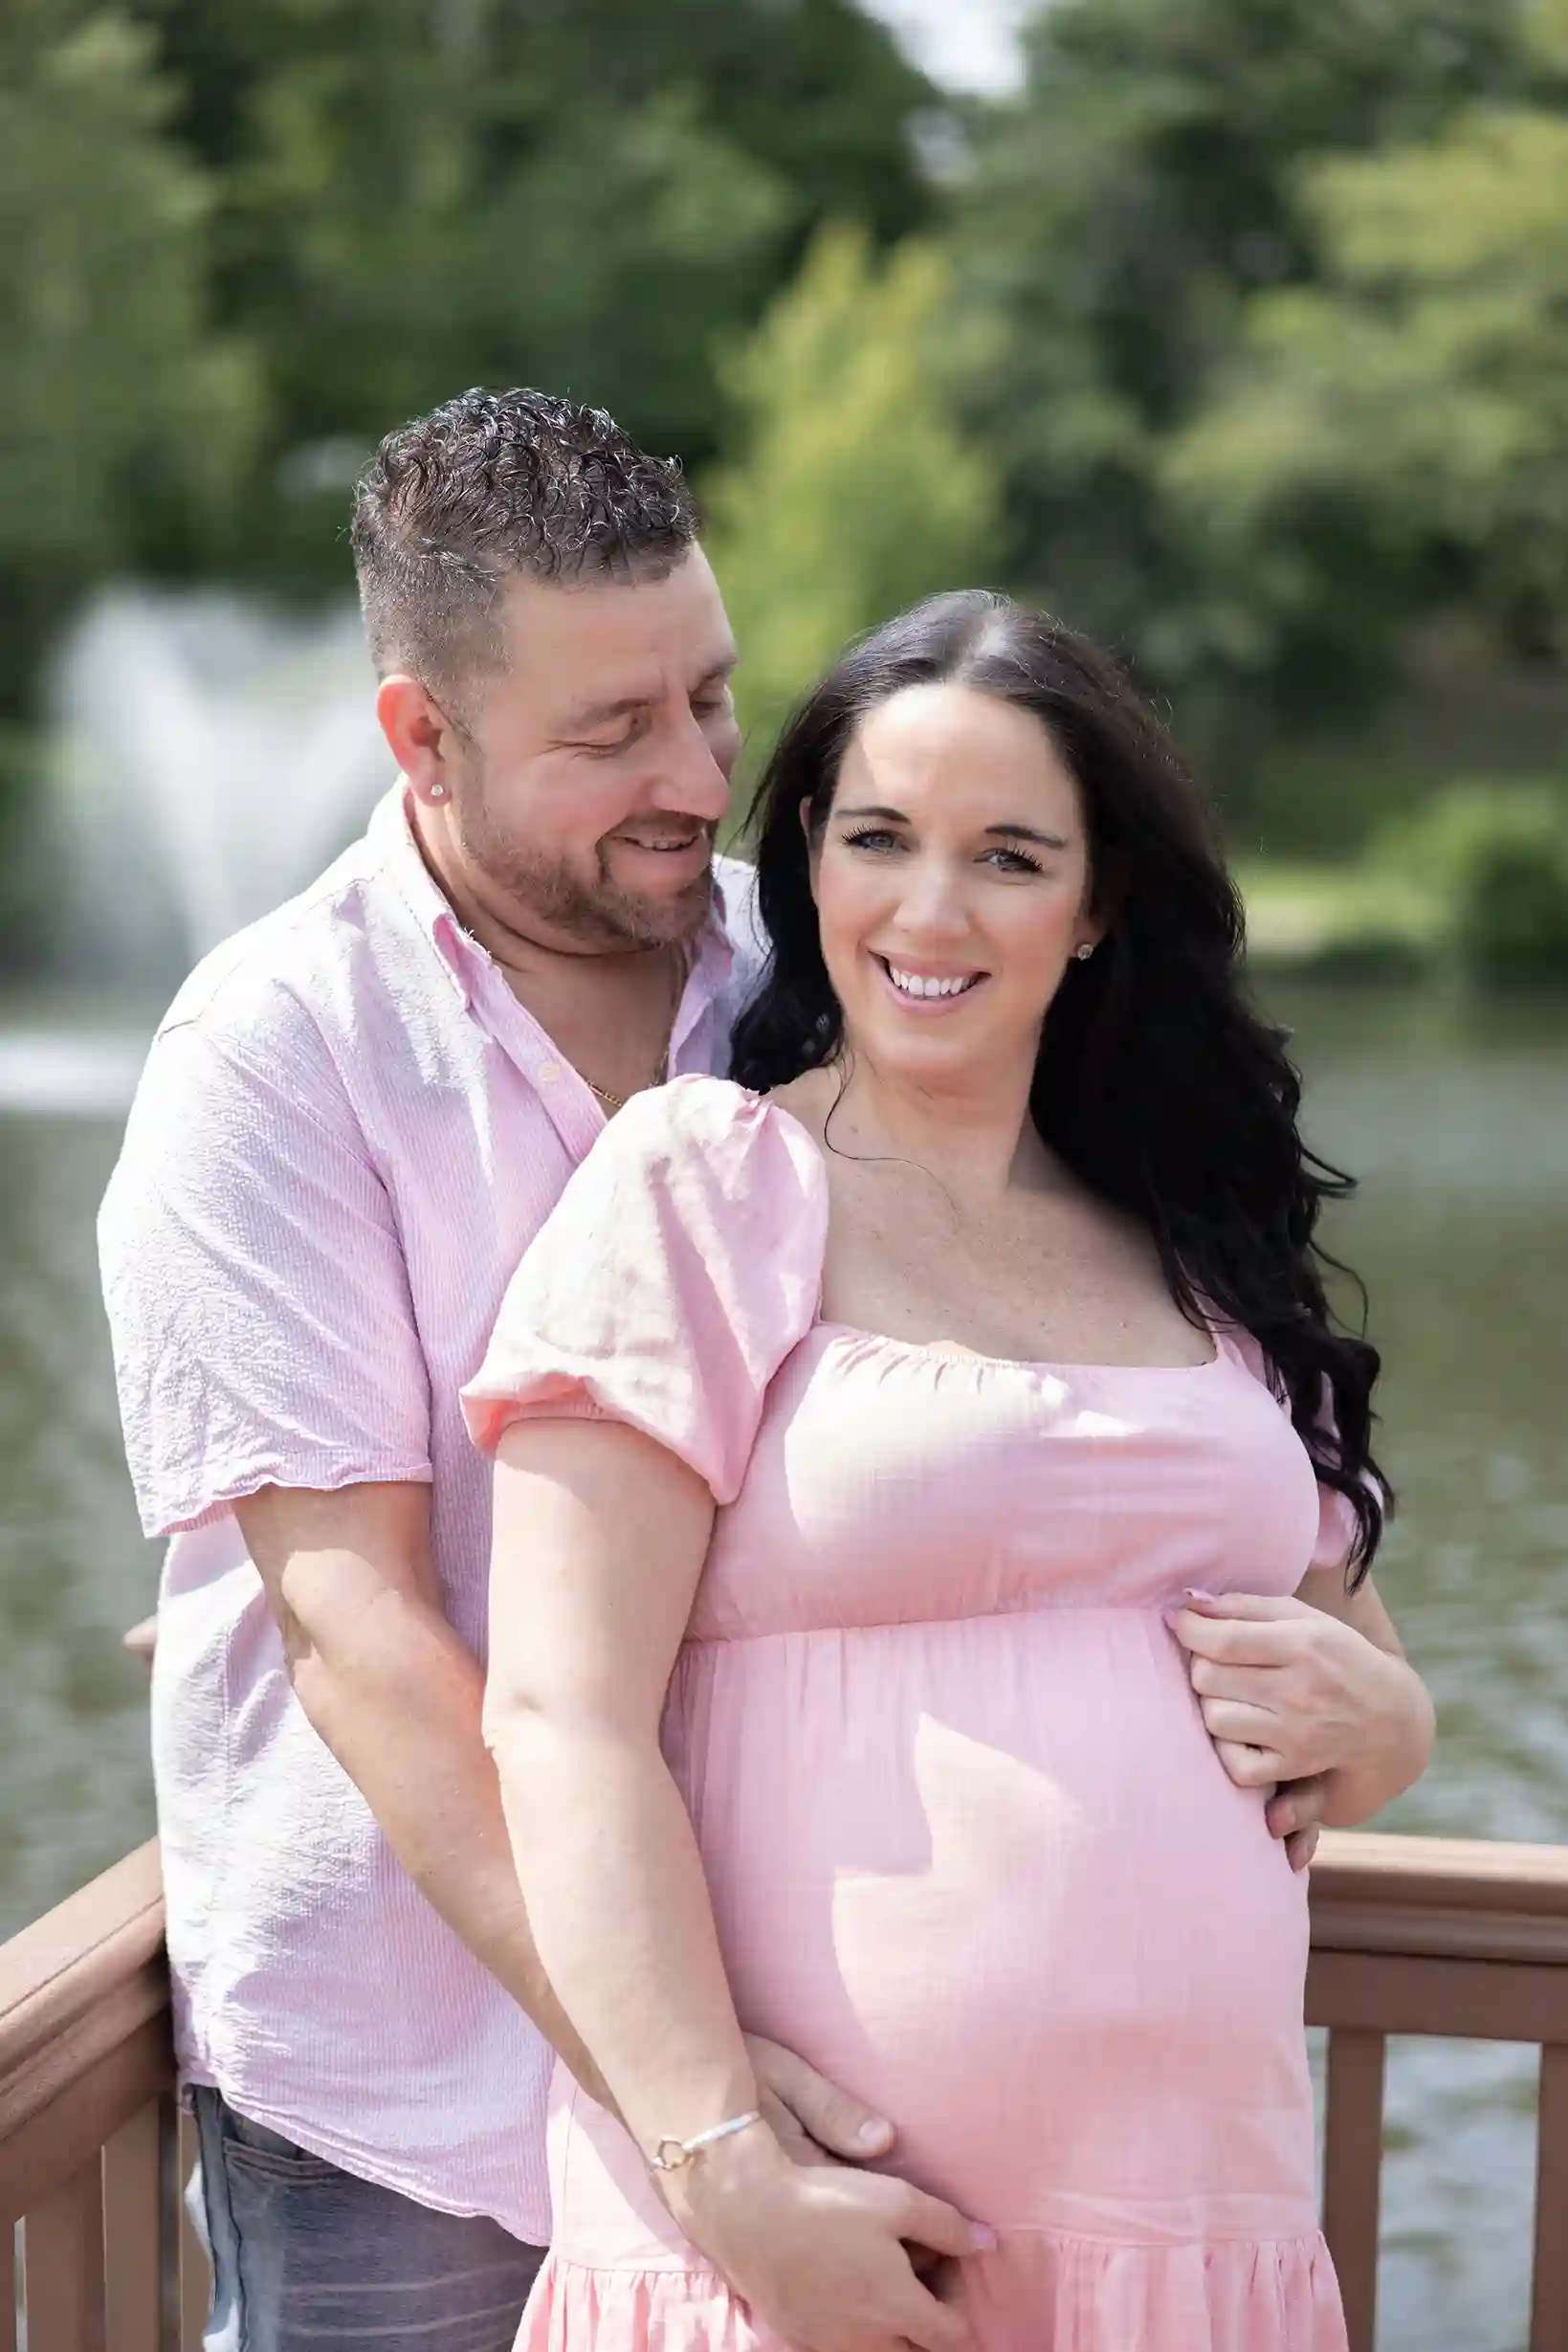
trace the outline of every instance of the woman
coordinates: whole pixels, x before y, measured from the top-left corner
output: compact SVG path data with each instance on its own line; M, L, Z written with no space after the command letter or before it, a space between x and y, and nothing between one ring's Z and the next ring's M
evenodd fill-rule
M995 596L937 598L854 650L785 732L761 793L759 891L775 958L737 1040L737 1083L692 1078L637 1098L607 1131L521 1267L467 1404L476 1437L498 1452L489 1727L541 1956L619 2118L563 2079L551 2132L557 2234L522 2339L539 2352L697 2352L799 2343L816 2352L1332 2352L1345 2341L1332 2267L1317 2230L1302 2008L1306 1887L1215 1750L1175 1634L1206 1593L1300 1594L1350 1620L1403 1677L1400 1737L1331 1792L1330 1819L1360 1818L1422 1768L1430 1713L1366 1578L1385 1507L1369 1449L1374 1349L1331 1328L1311 1236L1332 1177L1298 1143L1295 1077L1238 990L1239 913L1172 747L1114 671L1069 632ZM761 2117L739 2024L792 2045L897 2124L897 2169L909 2183L792 2165ZM1234 1758L1261 1745L1259 1710L1227 1702L1225 1667L1193 1668Z

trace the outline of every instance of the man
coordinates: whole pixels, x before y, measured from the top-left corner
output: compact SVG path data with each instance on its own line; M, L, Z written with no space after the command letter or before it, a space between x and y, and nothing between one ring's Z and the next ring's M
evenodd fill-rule
M214 2288L210 2347L505 2352L548 2230L541 2118L552 2041L587 2068L536 1965L480 1724L489 1542L489 1469L464 1436L456 1393L479 1362L507 1277L609 1113L667 1071L720 1069L754 949L723 929L736 872L711 854L739 742L728 688L735 648L678 470L646 457L607 416L531 392L468 393L387 438L359 490L352 537L385 734L402 773L362 839L303 895L210 955L181 989L156 1038L100 1218L100 1246L129 1457L146 1531L169 1536L153 1678L154 1744L180 2061L195 2098ZM786 2052L758 2045L761 2075L817 2139L846 2156L885 2150L892 2134ZM276 822L289 823L290 779L278 776Z

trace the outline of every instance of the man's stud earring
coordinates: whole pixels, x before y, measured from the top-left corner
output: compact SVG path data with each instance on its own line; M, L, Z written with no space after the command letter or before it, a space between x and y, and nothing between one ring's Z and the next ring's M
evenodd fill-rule
M445 798L445 788L438 783L431 785L429 788L429 797L432 800L439 800Z
M1077 960L1086 961L1091 957L1093 951L1093 943L1086 943L1079 945L1074 952Z

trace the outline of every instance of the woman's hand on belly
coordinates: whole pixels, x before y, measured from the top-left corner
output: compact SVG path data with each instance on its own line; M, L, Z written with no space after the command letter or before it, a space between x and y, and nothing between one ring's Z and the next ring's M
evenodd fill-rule
M955 2260L995 2246L995 2234L906 2183L830 2163L800 2163L786 2156L770 2131L755 2127L707 2150L662 2184L676 2223L762 2321L801 2352L972 2352L972 2338L960 2313L922 2283L908 2250L912 2246Z

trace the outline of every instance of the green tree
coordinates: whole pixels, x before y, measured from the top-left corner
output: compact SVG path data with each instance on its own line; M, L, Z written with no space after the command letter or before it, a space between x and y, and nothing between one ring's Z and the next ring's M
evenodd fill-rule
M1485 618L1509 655L1563 661L1568 644L1568 113L1485 106L1468 109L1434 141L1315 166L1304 178L1300 200L1318 235L1320 284L1256 298L1247 310L1242 351L1208 403L1165 455L1173 512L1208 559L1211 586L1202 624L1248 639L1254 660L1274 664L1306 639L1329 661L1385 664L1412 618L1457 604Z
M879 263L862 231L832 225L820 233L798 277L727 365L725 379L740 419L740 449L706 485L710 548L743 654L737 687L753 766L790 704L821 675L850 638L931 591L974 583L994 552L996 509L992 469L957 422L949 381L950 270L944 255L928 242L908 242Z
M158 71L150 34L112 10L95 13L43 0L22 0L0 17L0 594L10 620L0 643L0 717L17 714L48 636L69 599L91 573L178 545L188 557L211 543L256 436L259 408L253 356L241 339L214 336L207 311L204 253L211 184L168 138L172 96Z
M1186 512L1171 513L1164 457L1232 360L1248 303L1259 291L1312 286L1320 273L1319 216L1300 196L1302 167L1317 158L1433 137L1477 96L1515 97L1537 71L1521 49L1514 0L1056 0L1030 29L1025 92L982 133L957 232L961 280L986 328L988 359L970 394L970 412L1004 463L1010 574L1071 620L1134 655L1155 683L1182 691L1182 720L1190 725L1199 682L1217 681L1217 705L1235 715L1252 679L1266 698L1320 706L1325 678L1260 672L1245 588L1219 600L1191 558Z
M180 133L218 182L216 296L222 320L256 341L267 371L270 428L231 564L288 586L342 579L342 500L357 458L391 424L474 381L540 381L608 405L650 442L700 465L718 447L723 410L712 365L716 338L754 322L828 210L849 206L889 238L917 224L929 207L906 137L910 117L935 96L881 30L839 0L135 0L186 92Z

